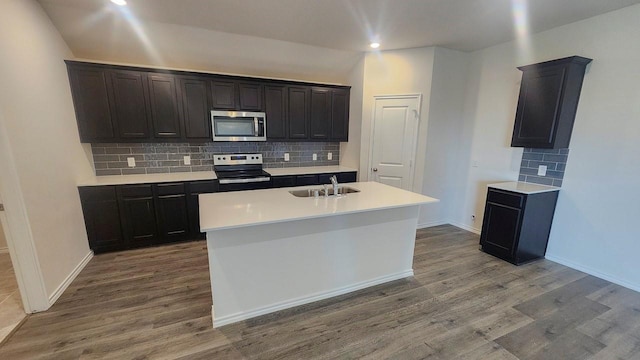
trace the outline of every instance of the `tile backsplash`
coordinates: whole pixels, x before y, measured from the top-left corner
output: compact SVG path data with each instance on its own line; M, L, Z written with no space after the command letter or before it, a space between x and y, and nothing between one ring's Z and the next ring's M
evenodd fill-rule
M262 153L265 168L315 166L338 165L340 156L340 142L206 142L208 143L127 143L92 144L93 158L96 171L96 175L120 175L204 171L211 171L213 167L213 155L225 153ZM127 161L130 156L134 158L136 163L136 167L129 167ZM192 163L185 166L183 158L189 154ZM290 161L284 162L284 153L289 153ZM332 160L327 159L329 151L332 153ZM313 153L317 154L317 160L313 161Z
M561 186L563 179L569 151L569 149L543 149L525 148L524 151L519 174L519 181L546 185ZM545 176L541 176L537 175L539 165L547 165L547 172Z

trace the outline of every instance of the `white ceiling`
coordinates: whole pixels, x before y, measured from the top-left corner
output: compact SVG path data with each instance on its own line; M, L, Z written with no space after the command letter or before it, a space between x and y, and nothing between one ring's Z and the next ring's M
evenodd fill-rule
M372 38L378 36L384 50L430 46L439 46L464 51L472 51L511 40L515 37L514 13L524 14L529 33L538 32L638 3L639 0L128 0L128 7L119 7L106 0L38 0L77 59L142 65L322 82L347 83Z
M472 51L514 39L514 8L524 3L530 32L535 33L611 11L640 2L640 0L361 0L128 0L130 11L140 20L187 26L236 34L267 38L348 51L364 51L372 37L379 36L383 49L393 49L431 46L435 45L465 51ZM89 22L107 5L111 6L107 0L39 0L65 38L74 37L70 45L73 51L75 43L83 41L82 36L68 29L70 17L82 17Z

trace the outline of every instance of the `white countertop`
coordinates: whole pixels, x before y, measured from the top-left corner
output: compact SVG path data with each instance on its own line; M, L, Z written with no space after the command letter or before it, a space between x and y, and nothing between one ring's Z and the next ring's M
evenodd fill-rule
M191 181L206 180L213 180L217 179L215 172L211 171L203 171L199 172L188 172L170 173L127 175L95 176L83 180L78 183L78 186L95 186L118 185L172 182ZM331 173L348 172L357 171L357 169L343 166L316 166L314 167L271 168L264 168L264 170L273 176L296 175Z
M559 187L543 185L521 182L506 182L502 183L489 184L488 187L525 194L532 194L546 192L554 191L558 191L561 189Z
M274 176L297 175L315 174L328 173L351 172L357 171L357 169L352 168L338 165L336 166L324 166L302 167L280 168L264 168L264 170Z
M95 176L84 180L78 183L78 186L99 186L114 185L137 184L153 183L174 182L208 180L212 180L217 179L215 172L211 171L202 171L200 172L190 172L168 173L151 174L127 175Z
M357 182L343 185L361 190L357 193L351 193L341 197L313 197L303 198L292 195L287 191L311 188L323 189L321 186L298 187L205 194L199 195L201 231L219 230L256 225L314 218L402 207L438 202L440 200L375 182Z

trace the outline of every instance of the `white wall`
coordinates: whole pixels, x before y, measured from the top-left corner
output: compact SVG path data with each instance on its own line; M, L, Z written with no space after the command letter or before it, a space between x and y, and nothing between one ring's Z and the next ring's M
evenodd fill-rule
M480 227L487 182L517 179L518 165L522 150L509 148L521 75L516 66L573 55L579 55L595 59L586 74L571 141L568 163L551 233L547 257L640 291L640 245L635 224L640 213L640 192L637 187L640 170L638 141L640 133L640 67L640 41L640 4L561 27L532 36L529 45L512 42L485 49L472 54L468 95L465 102L465 122L462 129L463 143L471 144L464 151L458 171L461 181L456 185L466 193L464 197L456 200L454 222L469 227ZM479 216L475 224L468 218L472 212Z
M424 226L435 225L445 223L452 217L453 201L457 190L452 180L455 176L460 155L461 129L463 122L463 106L468 75L469 57L467 53L436 47L433 69L430 98L423 100L429 102L428 127L428 133L426 143L426 153L422 189L422 193L439 199L441 203L424 206L420 214L419 225Z
M374 96L381 95L412 94L422 94L422 99L417 149L415 177L413 182L414 190L418 192L422 189L422 180L424 169L429 111L433 63L434 63L434 48L425 48L409 49L367 53L365 57L364 71L361 139L360 174L361 181L367 181L369 173L369 162L374 100Z
M348 142L341 142L340 161L341 165L358 169L360 164L361 135L362 131L362 117L364 69L365 58L364 54L354 67L350 73L347 82L351 87L350 93L349 134Z
M80 145L64 59L73 57L71 52L38 3L32 0L3 0L0 16L0 75L2 82L0 89L0 108L4 114L0 118L12 153L20 189L16 189L5 177L0 178L2 191L20 191L23 199L28 226L35 246L47 293L51 296L89 252L76 183L80 179L92 175L87 146ZM29 241L21 236L13 238L14 242ZM30 234L27 230L18 234Z

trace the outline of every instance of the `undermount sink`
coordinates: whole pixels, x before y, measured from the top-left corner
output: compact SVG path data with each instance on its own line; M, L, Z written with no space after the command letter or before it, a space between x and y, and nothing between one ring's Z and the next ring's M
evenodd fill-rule
M288 192L297 197L315 197L316 191L319 197L325 197L325 190L320 188L307 188L309 189L292 190ZM337 194L338 196L347 194L360 192L360 190L351 187L339 186ZM328 196L333 196L334 194L333 188L329 187L327 190Z

